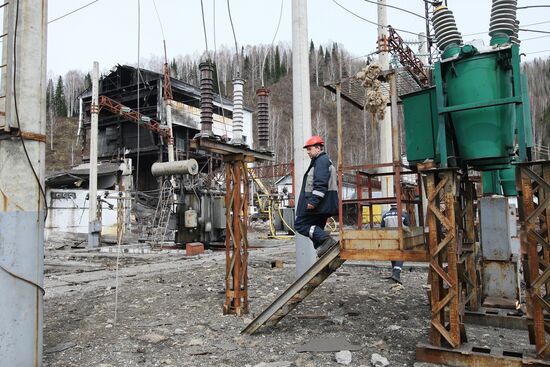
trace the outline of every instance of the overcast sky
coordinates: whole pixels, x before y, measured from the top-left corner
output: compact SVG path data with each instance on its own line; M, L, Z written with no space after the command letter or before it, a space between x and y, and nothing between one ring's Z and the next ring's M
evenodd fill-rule
M138 4L140 4L140 60L163 55L161 23L164 31L169 59L178 55L203 53L205 49L200 0L98 0L83 9L50 23L48 27L48 68L50 75L62 74L71 69L90 71L93 61L99 61L101 71L109 70L118 63L136 64L138 60ZM376 27L347 12L337 5L335 1L362 17L373 21L377 21L376 6L363 0L308 0L309 36L317 45L334 41L342 44L356 57L375 51ZM291 0L229 0L238 45L257 44L270 44L275 33L282 3L283 7L281 24L275 43L283 42L291 45ZM465 41L480 37L488 44L488 33L491 0L448 0L449 8L454 12L459 31L464 35L480 32L484 34L464 37ZM209 50L214 49L214 15L216 43L218 48L222 45L234 47L226 0L203 0ZM538 57L547 58L550 54L550 34L526 32L520 32L521 48L527 59ZM550 7L518 10L520 27L539 30L550 31ZM388 24L398 28L416 33L425 31L424 20L413 15L388 8ZM91 0L49 0L48 19L51 21L93 1ZM424 14L424 4L422 0L387 0L388 4L405 8L415 13ZM550 0L518 0L518 6L550 4ZM404 39L415 39L412 34L400 33ZM543 24L529 25L540 22L548 22Z

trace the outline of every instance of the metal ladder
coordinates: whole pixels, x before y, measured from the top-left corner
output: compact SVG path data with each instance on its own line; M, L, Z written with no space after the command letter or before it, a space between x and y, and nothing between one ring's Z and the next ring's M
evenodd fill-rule
M157 205L151 226L152 226L151 235L150 239L155 243L160 244L164 241L168 227L172 210L174 203L174 188L170 180L165 180L162 185L161 191L160 191Z
M298 279L282 294L244 329L240 332L246 334L252 334L258 330L262 325L270 326L274 326L300 303L345 262L345 260L340 258L340 251L339 242L330 249L307 271Z

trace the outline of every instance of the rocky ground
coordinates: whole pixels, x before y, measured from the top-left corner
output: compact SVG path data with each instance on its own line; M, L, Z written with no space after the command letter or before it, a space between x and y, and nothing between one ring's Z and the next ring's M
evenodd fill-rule
M240 335L241 330L272 302L295 278L293 241L255 239L250 242L264 247L251 250L249 273L250 314L243 317L223 315L225 259L224 252L208 252L196 257L186 257L183 253L123 254L120 258L118 293L116 287L116 254L73 249L50 243L46 252L44 366L238 366L279 367L288 366L307 367L346 364L351 359L350 366L370 366L374 352L386 358L392 366L428 366L415 361L415 347L418 342L427 341L430 315L426 292L426 267L422 264L408 264L403 275L404 287L396 287L381 277L388 273L390 264L347 262L276 326L262 329L252 336ZM478 343L505 345L503 332L496 330L475 331ZM351 353L315 352L324 343ZM518 343L518 334L525 343L526 335L516 332L516 339L509 343ZM282 260L283 268L271 265L277 260Z

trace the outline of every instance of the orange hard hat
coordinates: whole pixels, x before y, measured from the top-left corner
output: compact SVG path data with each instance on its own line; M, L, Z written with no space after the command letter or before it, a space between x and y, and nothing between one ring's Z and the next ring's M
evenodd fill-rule
M313 136L306 141L306 143L303 148L305 149L306 148L312 146L319 145L324 146L324 141L321 137L316 135L317 136Z

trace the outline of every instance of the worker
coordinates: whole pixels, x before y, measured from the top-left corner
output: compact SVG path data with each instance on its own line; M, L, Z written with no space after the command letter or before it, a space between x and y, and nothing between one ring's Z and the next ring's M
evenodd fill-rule
M328 219L332 216L338 214L338 193L336 169L330 160L324 149L324 140L319 136L312 136L306 143L303 148L307 149L307 153L311 160L310 164L304 175L296 212L295 228L297 232L311 239L317 252L317 256L320 257L324 254L338 242L331 237L329 233L325 232L324 228Z
M398 213L396 204L391 204L389 209L382 217L381 223L381 227L385 228L398 227ZM401 277L401 272L403 267L404 261L391 261L392 267L392 274L386 279L390 279L397 283L402 284ZM402 210L401 216L402 220L402 224L404 228L408 228L410 225L410 219L408 213Z

